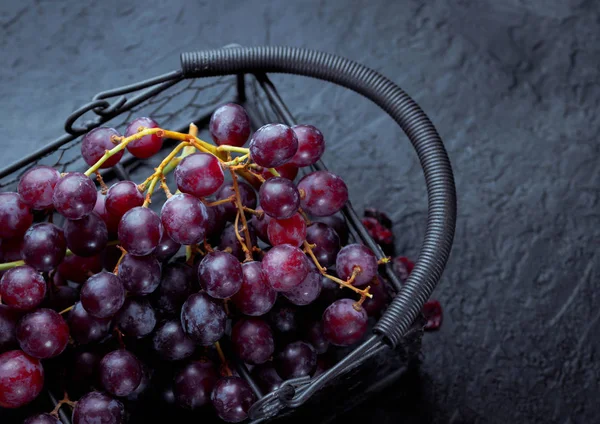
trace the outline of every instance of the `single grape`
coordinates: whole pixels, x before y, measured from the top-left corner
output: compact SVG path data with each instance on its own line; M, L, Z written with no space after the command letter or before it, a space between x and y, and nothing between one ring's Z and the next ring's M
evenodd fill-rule
M140 383L136 389L126 397L127 400L133 402L138 402L142 400L149 391L150 386L151 382L152 370L145 365L146 364L141 363L142 369L142 378Z
M0 296L3 303L17 310L30 310L38 306L43 300L46 294L46 283L42 275L30 266L24 265L7 270L2 277L0 281Z
M306 328L304 335L304 340L312 346L318 355L324 354L329 348L329 342L325 336L322 322L319 318L319 320L313 320Z
M155 312L150 303L146 298L128 298L116 316L116 323L122 332L127 336L140 338L148 335L153 331L157 321Z
M191 295L182 306L181 315L182 329L197 343L204 346L212 345L222 337L225 331L227 317L222 305L211 298L205 293L202 292Z
M114 148L118 143L118 141L113 141L111 137L120 137L120 135L115 129L106 127L98 127L88 132L83 138L81 144L81 153L86 163L90 166L92 166L101 159L105 152ZM119 151L104 162L99 168L109 168L114 166L119 162L125 151Z
M142 206L144 202L144 197L138 188L136 184L131 181L120 181L110 187L106 195L105 204L106 211L112 216L120 218L128 211L136 207Z
M217 372L213 363L209 361L195 361L188 364L175 376L174 381L173 390L176 402L180 407L191 410L197 409L209 403L211 393L219 377Z
M93 316L97 318L109 318L116 314L123 305L125 298L125 291L121 280L115 274L104 271L90 277L83 285L81 289L81 303L85 310Z
M322 287L321 280L321 274L316 271L311 270L303 282L292 289L282 293L291 303L301 306L310 304L318 298L321 292Z
M27 404L36 398L40 393L44 384L44 371L41 362L37 359L31 357L19 350L11 350L0 355L0 407L5 408L18 408Z
M206 255L200 263L198 270L198 277L201 285L211 297L222 299L228 298L237 293L242 284L243 277L242 268L238 260L232 255L226 252L218 251L214 251Z
M67 370L67 375L69 379L69 383L72 383L76 391L84 391L84 394L88 392L90 386L97 386L100 384L99 371L99 366L102 356L99 352L92 350L83 350L79 349L73 353L71 361Z
M325 150L325 143L323 135L317 128L311 125L297 125L292 127L293 130L298 140L298 149L296 153L291 159L291 163L299 167L309 166L315 164L321 157Z
M77 302L69 313L68 322L70 333L74 340L81 344L85 344L97 342L103 339L109 334L111 319L109 318L95 318L86 311L80 302Z
M264 394L270 393L276 390L280 387L283 382L283 380L277 373L272 363L268 362L255 367L254 367L252 371L252 375L257 384Z
M251 209L255 209L257 205L257 195L253 188L249 185L239 180L238 185L241 202L243 206ZM221 205L222 211L224 216L227 221L234 221L236 215L238 211L233 199L232 201ZM235 195L233 184L229 183L222 186L220 190L215 194L216 201L225 199Z
M68 219L79 219L90 213L94 208L98 196L94 182L88 177L81 173L74 172L68 174L60 179L56 184L53 194L53 204L57 212Z
M214 194L222 185L224 181L224 172L218 160L214 155L206 153L195 153L184 158L175 169L175 180L178 188L181 192L189 194L199 198L208 196Z
M233 224L226 227L221 236L221 239L219 245L219 250L224 250L229 247L232 255L242 261L246 258L242 247L237 238ZM257 241L256 234L253 228L249 226L248 229L252 246L257 246ZM245 231L242 230L242 226L241 222L238 226L238 231L240 236L245 244L246 238Z
M144 256L134 256L127 253L121 261L118 267L118 276L126 290L133 295L146 295L155 291L159 285L161 280L161 266L157 259L152 255Z
M285 178L277 177L268 180L262 185L259 191L259 198L260 204L265 213L275 219L286 219L290 218L297 212L300 205L300 196L298 190L292 181Z
M361 340L365 334L367 330L368 317L366 311L360 306L355 306L355 301L351 299L340 299L329 306L325 311L322 318L324 335L329 340L331 344L338 346L349 346Z
M99 215L105 223L109 234L110 238L116 238L118 227L120 220L121 216L114 216L109 213L106 209L106 196L100 192L97 193L97 199L93 211Z
M256 397L247 382L239 377L233 376L231 377L224 377L218 380L215 385L211 395L211 400L219 418L227 422L235 423L245 420L248 416L248 412L253 403L256 401Z
M48 295L44 301L41 305L42 307L54 310L55 311L60 312L64 310L73 305L79 300L79 294L78 290L72 287L67 285L63 286L55 287L48 291Z
M250 225L255 231L259 239L266 243L269 243L268 235L267 231L268 225L272 218L268 214L263 213L260 217L257 215L253 215L250 221ZM263 211L262 207L258 206L257 211Z
M23 237L16 237L18 238L4 239L0 239L0 259L3 262L11 262L21 260L22 256L21 252L23 244Z
M227 220L225 214L225 208L223 208L221 204L216 206L211 206L206 208L208 216L206 237L209 239L211 238L220 236L227 223Z
M298 331L300 326L299 323L300 319L297 307L288 303L278 302L271 310L269 314L269 321L273 329L281 336L288 338L294 335Z
M59 265L65 256L67 247L64 232L53 224L47 223L40 223L30 227L25 234L23 242L22 255L24 262L33 267L39 271L50 271Z
M16 329L16 336L22 350L29 355L36 358L43 359L54 357L62 353L68 344L69 336L69 327L62 317L57 312L50 309L39 309L24 316L19 322Z
M358 287L368 285L377 274L378 266L378 261L372 250L365 246L360 244L353 244L345 246L341 249L337 256L336 263L336 270L339 277L344 280L349 280L355 268L359 269L353 284Z
M277 167L289 162L296 153L298 149L298 140L293 130L288 126L281 124L267 124L257 130L252 136L249 147L252 160L259 165L268 168Z
M130 254L138 256L143 256L151 254L156 248L161 240L163 229L158 215L149 208L141 207L136 207L125 213L120 222L118 229L118 237L122 245Z
M170 361L176 361L184 359L192 355L195 350L195 345L192 339L188 337L186 333L182 329L180 320L173 319L166 321L160 325L154 334L152 340L154 349L162 359Z
M240 312L246 315L253 316L258 316L266 314L273 306L277 298L277 293L271 286L266 279L260 262L253 261L242 264L243 281L239 290L231 299Z
M139 139L129 142L126 148L135 158L146 159L152 156L161 150L163 142L163 139L156 133L144 136ZM140 117L133 120L126 129L125 133L125 137L128 137L137 133L140 127L144 127L148 129L157 128L159 127L158 123L149 117Z
M317 245L312 250L317 259L322 266L327 267L333 266L336 262L337 255L340 250L340 238L333 228L321 222L314 222L308 226L306 234L306 240L308 243Z
M59 171L49 166L37 166L25 172L20 179L17 190L20 196L22 201L32 208L38 210L43 210L53 205L52 198L54 188L60 177Z
M156 292L156 303L157 309L164 313L173 314L178 313L181 307L188 297L194 292L198 290L196 282L197 278L192 268L184 264L176 263L172 263L165 266L163 270L161 282Z
M105 223L100 216L93 212L88 215L78 220L66 220L63 229L68 248L77 255L84 257L91 257L101 252L105 248L108 241L108 231Z
M271 219L267 228L267 232L270 244L274 246L286 244L298 247L304 243L302 242L306 239L307 229L306 223L303 217L298 213L297 213L288 219Z
M300 341L296 341L285 346L277 355L275 359L275 365L277 372L284 380L311 375L316 368L317 355L313 347L308 343Z
M210 133L216 145L228 145L240 147L246 143L250 134L250 120L244 108L237 104L231 103L227 103L215 110L211 117L209 127Z
M330 216L319 217L313 221L321 222L329 226L335 230L340 239L340 245L343 246L347 244L349 239L349 230L345 220L342 215L338 213Z
M33 216L27 204L23 202L17 193L5 192L7 193L0 193L0 239L19 237L23 235L31 225L33 221Z
M101 361L99 367L100 378L103 386L108 392L116 396L126 396L132 393L138 386L142 379L142 369L141 364L135 355L124 349L119 349L106 354Z
M58 267L58 274L68 280L82 285L90 276L99 272L102 270L102 257L100 254L89 257L82 257L75 255L66 256Z
M16 348L18 344L15 334L17 322L19 318L19 314L8 306L0 304L0 353Z
M94 391L81 398L77 403L73 411L72 418L73 424L125 424L125 408L121 402L105 394Z
M208 214L206 208L202 202L193 196L183 193L179 193L171 196L163 205L161 211L161 221L164 228L170 237L176 242L185 245L190 245L197 244L205 238L208 220Z
M245 318L237 322L232 329L231 340L234 351L239 358L247 363L255 365L265 363L273 355L275 347L273 334L268 324L260 318Z
M174 256L178 252L181 247L181 245L170 238L166 231L163 231L161 239L157 247L154 252L154 255L159 262L166 262ZM209 215L209 223L210 221L210 213Z
M376 285L375 282L370 286L370 293L374 296L371 298L366 298L362 305L368 316L379 317L387 305L389 298L389 294L387 290L385 281L381 277L377 276Z
M62 424L62 422L57 418L47 413L42 413L44 414L38 414L30 417L26 419L23 423L24 424Z
M328 171L315 171L303 177L297 185L301 195L301 206L303 210L315 216L321 217L331 215L341 210L348 200L348 190L344 181L338 176Z
M274 247L266 253L262 261L262 267L268 281L276 291L288 291L302 283L307 276L309 271L309 261L302 251L296 247L284 244Z
M296 177L299 171L298 167L288 162L289 163L273 168L281 175L279 176L293 181ZM262 177L266 180L273 178L277 178L269 170L269 168L260 167L257 171Z

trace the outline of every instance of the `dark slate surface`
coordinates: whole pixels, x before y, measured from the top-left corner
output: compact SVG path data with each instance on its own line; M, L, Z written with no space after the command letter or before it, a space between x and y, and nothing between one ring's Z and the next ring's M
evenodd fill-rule
M425 336L421 374L406 379L350 416L368 422L536 422L597 423L600 408L596 398L600 373L598 358L600 319L598 295L600 222L599 109L600 3L592 0L532 0L264 1L147 1L129 2L7 1L0 2L0 99L2 166L61 134L63 118L97 92L177 68L180 51L216 47L236 41L247 45L280 44L309 47L334 52L370 65L398 83L421 104L438 128L447 145L455 170L460 205L455 247L442 283L434 295L446 307L443 330ZM329 141L328 164L348 180L357 210L369 204L392 214L401 252L415 257L424 231L426 208L423 177L414 152L390 119L358 96L320 82L293 77L274 76L282 94L300 120L320 126Z

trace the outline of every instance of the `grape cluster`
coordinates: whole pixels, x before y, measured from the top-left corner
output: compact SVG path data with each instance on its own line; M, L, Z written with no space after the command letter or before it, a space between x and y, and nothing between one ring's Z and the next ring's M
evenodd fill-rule
M224 422L244 421L257 395L230 365L236 359L246 363L263 391L275 390L284 380L323 372L337 346L348 346L361 342L368 330L368 317L379 315L389 300L386 283L378 274L379 261L367 246L349 242L348 228L338 213L348 201L348 188L340 177L328 171L307 172L296 182L298 169L315 164L326 149L323 134L311 125L266 124L251 135L249 118L241 106L229 103L216 109L209 126L215 145L197 139L192 125L188 135L165 130L147 116L131 121L123 137L113 128L97 128L84 136L80 152L90 168L85 172L60 173L51 167L39 166L24 172L16 193L0 193L0 301L0 408L18 408L34 400L44 387L45 366L64 366L65 391L80 399L74 403L67 397L59 403L73 406L73 424L123 424L128 405L157 399L190 410L211 407ZM142 184L122 180L107 188L98 173L99 190L91 177L100 169L117 165L126 149L136 158L147 159L162 150L164 137L181 141ZM168 197L158 212L149 207L154 190L160 186ZM56 411L29 418L27 422L56 422ZM177 191L172 195L165 176L172 170ZM162 364L172 363L170 376L165 378ZM55 225L54 212L65 218L62 226ZM46 362L55 357L65 357L65 361Z

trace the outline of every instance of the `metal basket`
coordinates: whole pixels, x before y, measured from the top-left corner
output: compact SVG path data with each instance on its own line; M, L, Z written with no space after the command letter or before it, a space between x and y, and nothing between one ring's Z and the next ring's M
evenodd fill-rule
M45 164L57 167L61 172L86 168L79 151L79 143L82 135L108 121L121 132L133 116L152 116L165 128L185 131L192 121L204 132L216 105L231 101L242 104L249 112L254 129L270 122L281 122L294 126L294 119L266 73L284 73L301 75L329 81L360 93L377 104L392 117L405 132L416 150L425 175L429 203L426 235L413 271L405 285L400 282L388 263L382 270L397 294L373 329L373 333L363 344L349 351L333 368L313 379L307 377L287 381L273 393L262 393L242 363L237 364L238 373L247 379L259 399L250 410L250 421L256 423L279 419L293 413L303 420L318 417L321 422L326 422L397 379L418 358L422 333L420 311L440 279L452 245L456 216L455 186L451 166L442 142L433 125L415 102L395 84L371 69L343 58L315 51L285 47L253 47L228 46L222 49L181 54L181 69L131 85L99 93L88 103L69 116L65 123L66 134L31 154L0 170L0 187L3 191L14 190L21 174L34 165ZM132 179L150 174L158 162L158 158L141 161L126 153L118 166L103 171L103 178L109 184L116 179ZM372 249L379 259L386 256L362 225L350 202L342 209L352 235ZM133 422L145 422L157 412L147 407ZM181 416L171 416L175 422L187 422L186 413L181 412ZM320 160L313 170L327 169ZM60 416L65 424L71 422L63 411ZM165 150L172 144L165 142ZM312 406L299 408L304 403Z

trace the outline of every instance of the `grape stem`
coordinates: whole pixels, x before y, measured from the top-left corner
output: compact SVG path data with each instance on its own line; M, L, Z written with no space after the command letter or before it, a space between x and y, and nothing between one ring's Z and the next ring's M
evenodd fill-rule
M231 376L233 375L228 365L223 351L220 345L219 341L218 341L214 344L222 364L222 368L226 375L227 376Z
M311 221L308 216L302 208L298 208L298 211L305 221L306 225L309 226L312 224Z
M378 265L386 264L390 262L391 260L391 258L386 256L378 260Z
M242 213L241 215L239 210L238 211L235 218L234 227L234 231L237 239L240 244L245 255L245 262L250 261L252 261L252 256L251 252L247 246L239 233L238 227L239 223L239 217L244 214Z
M249 155L250 153L249 149L247 148L240 147L228 145L221 145L216 148L218 152L230 152L241 153L245 155Z
M238 179L237 175L234 170L229 169L232 176L234 193L235 193L235 203L238 210L238 214L242 222L243 229L245 237L245 243L246 247L244 251L246 255L246 261L252 261L252 254L251 256L252 249L252 244L248 227L248 224L244 213L244 209L243 205L241 201L241 197L239 189ZM238 228L237 223L233 226L237 234ZM244 249L244 243L240 242ZM238 219L236 216L236 223Z
M113 274L116 275L118 275L118 268L127 252L124 248L119 245L117 245L117 248L121 251L121 255L115 266L113 270Z
M326 273L327 269L320 264L314 253L312 249L317 246L316 245L308 243L305 239L303 243L305 252L310 256L320 273L325 277L337 283L342 286L352 290L357 293L361 295L361 298L367 297L372 298L373 296L369 291L371 286L368 286L362 290L352 285L352 283L355 279L358 274L361 270L357 267L354 268L351 277L346 281L333 276Z
M235 195L230 196L230 197L216 201L208 203L205 203L205 206L208 207L212 207L227 203L234 202L235 200Z
M77 402L71 401L66 390L65 389L63 399L59 401L58 402L54 409L49 414L57 418L58 418L58 414L60 409L64 404L68 405L72 408L74 408Z
M255 210L244 206L243 209L244 211L257 216L259 219L263 217L264 215L264 211Z
M99 171L97 171L95 172L96 178L101 188L101 193L104 195L106 195L108 188L105 183L102 176Z
M60 316L61 315L70 311L74 308L74 305L72 305L59 312Z
M142 183L139 187L140 191L144 191L149 180L151 185L149 185L145 200L142 206L147 208L151 201L151 197L158 181L162 179L163 175L163 170L179 152L185 147L190 145L190 142L186 141L177 145L172 151L161 163L156 169L155 167L155 172Z

